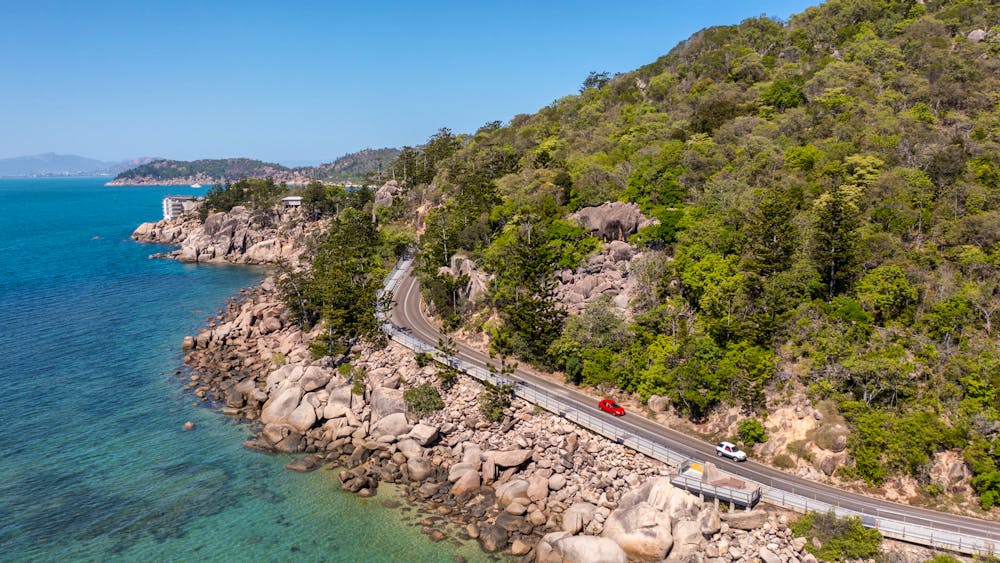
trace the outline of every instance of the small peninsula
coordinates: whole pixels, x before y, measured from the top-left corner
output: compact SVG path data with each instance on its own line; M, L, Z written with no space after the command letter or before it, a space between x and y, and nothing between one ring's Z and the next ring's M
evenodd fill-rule
M379 149L367 149L345 155L332 162L312 167L287 167L280 164L245 158L211 159L184 161L161 159L146 163L124 171L115 176L107 185L213 185L231 182L246 178L269 179L289 185L304 185L315 180L328 183L353 184L364 182L369 175L379 176L400 151L396 149L383 148Z

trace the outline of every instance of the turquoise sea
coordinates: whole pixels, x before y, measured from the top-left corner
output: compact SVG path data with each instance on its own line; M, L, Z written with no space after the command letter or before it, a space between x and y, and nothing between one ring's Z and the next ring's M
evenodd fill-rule
M203 192L188 188L104 187L104 179L0 180L0 415L0 561L451 561L458 552L471 560L484 558L476 547L451 540L432 544L414 523L419 515L382 508L388 490L369 500L338 491L332 470L299 475L283 468L290 458L249 452L240 445L250 434L249 429L196 402L173 372L181 366L180 339L193 333L239 289L257 283L261 270L223 266L194 266L146 257L165 248L135 243L128 236L140 222L160 219L163 195ZM196 430L183 432L184 422L196 422Z

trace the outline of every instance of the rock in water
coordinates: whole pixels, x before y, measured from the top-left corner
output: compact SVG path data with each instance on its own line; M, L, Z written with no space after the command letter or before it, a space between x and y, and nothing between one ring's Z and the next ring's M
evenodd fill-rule
M196 426L194 422L190 421L186 421L183 426L183 430L185 431L189 431L195 429Z

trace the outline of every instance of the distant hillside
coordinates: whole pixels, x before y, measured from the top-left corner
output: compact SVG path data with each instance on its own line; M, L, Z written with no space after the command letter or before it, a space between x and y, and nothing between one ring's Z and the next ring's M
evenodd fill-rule
M108 185L179 185L199 183L210 184L233 181L244 178L272 178L276 181L291 183L307 183L310 178L279 164L244 158L230 158L228 159L206 159L193 161L159 160L125 171L114 178Z
M369 172L379 172L388 168L388 166L400 153L400 149L390 148L368 149L345 155L331 163L321 164L313 169L312 176L321 181L334 183L347 182L360 183Z
M160 159L156 157L139 157L139 158L112 164L112 165L99 172L98 175L102 175L115 176L133 168L153 162Z
M292 184L305 184L315 180L331 183L353 182L362 183L367 172L381 170L399 154L398 149L385 148L381 149L367 149L346 155L332 162L314 167L291 168L275 163L270 163L246 158L210 159L191 161L159 160L121 172L107 185L158 185L215 184L234 181L245 178L271 178L277 182Z
M53 153L45 153L36 155L0 159L0 177L41 177L64 176L93 176L118 174L129 169L154 160L147 157L121 162L108 162L75 155L61 155Z

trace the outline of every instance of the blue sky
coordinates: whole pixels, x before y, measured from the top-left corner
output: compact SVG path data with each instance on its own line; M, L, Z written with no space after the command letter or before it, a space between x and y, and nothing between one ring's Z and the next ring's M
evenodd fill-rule
M487 122L533 112L565 95L574 93L590 71L625 72L652 61L702 27L733 23L762 14L784 19L818 2L794 0L670 2L518 1L469 2L209 1L0 1L0 158L53 151L113 161L147 155L183 159L243 156L278 162L327 161L361 148L420 144L441 126L468 133Z

